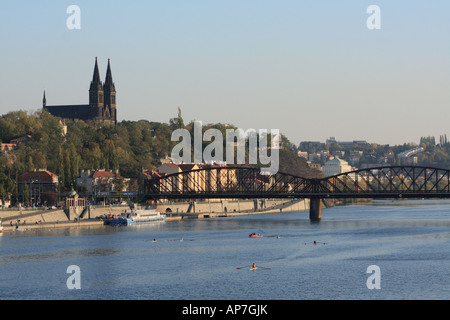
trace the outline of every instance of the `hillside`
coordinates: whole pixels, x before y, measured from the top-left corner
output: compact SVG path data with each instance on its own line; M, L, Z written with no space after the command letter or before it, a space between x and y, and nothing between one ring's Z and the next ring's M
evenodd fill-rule
M118 170L122 176L132 178L136 177L143 168L150 169L160 166L160 159L171 154L171 150L178 142L171 142L172 131L181 127L192 129L192 122L185 126L180 114L177 118L170 119L168 123L153 122L145 120L135 121L121 121L116 127L110 126L101 127L94 123L85 122L80 120L70 121L66 120L67 133L63 134L63 124L47 112L42 110L35 113L28 113L24 111L17 111L8 113L0 118L0 139L2 143L7 143L16 138L28 137L15 146L14 150L0 153L0 162L2 169L0 176L0 191L5 197L8 192L14 193L16 177L25 172L40 168L44 168L60 176L62 190L70 190L82 170L94 169ZM280 171L307 177L318 173L308 168L304 160L297 157L286 137L282 137L282 150L280 150ZM212 127L216 128L223 132L231 126L220 124L208 124L204 129Z

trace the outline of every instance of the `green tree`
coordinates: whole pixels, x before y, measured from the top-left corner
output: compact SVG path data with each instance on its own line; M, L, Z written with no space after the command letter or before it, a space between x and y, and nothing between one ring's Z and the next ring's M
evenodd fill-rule
M169 125L172 130L183 128L185 127L184 125L184 121L182 117L181 107L178 107L178 113L177 117L169 119Z
M23 184L22 193L22 201L24 204L25 205L29 205L30 197L30 191L27 183L25 183Z
M63 179L64 187L67 189L71 188L73 184L73 178L71 162L70 153L68 150L64 150L63 153L63 163L64 181Z

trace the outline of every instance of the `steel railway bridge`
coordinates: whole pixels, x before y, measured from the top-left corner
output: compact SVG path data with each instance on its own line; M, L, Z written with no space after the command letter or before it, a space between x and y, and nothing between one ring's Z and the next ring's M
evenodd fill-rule
M259 168L245 167L212 167L176 173L146 180L144 184L144 200L173 199L209 199L213 198L230 199L254 199L273 198L310 199L310 220L321 219L321 199L333 198L450 198L450 170L420 166L383 166L379 167L362 169L322 178L305 178L286 173L279 172L274 175L262 175Z

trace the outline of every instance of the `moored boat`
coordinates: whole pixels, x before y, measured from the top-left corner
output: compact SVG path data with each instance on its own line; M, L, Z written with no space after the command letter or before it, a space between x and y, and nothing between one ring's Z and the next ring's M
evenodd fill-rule
M155 210L135 210L137 211L124 212L119 216L115 217L105 220L105 224L113 225L130 225L142 223L165 222L166 216Z

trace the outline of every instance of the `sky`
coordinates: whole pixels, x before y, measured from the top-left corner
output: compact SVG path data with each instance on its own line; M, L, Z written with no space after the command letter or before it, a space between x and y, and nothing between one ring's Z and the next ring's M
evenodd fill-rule
M184 121L199 120L205 123L228 123L243 129L277 129L297 145L301 141L322 141L334 136L338 141L365 140L374 143L395 145L410 142L418 143L421 136L437 136L448 133L450 114L450 0L421 1L302 0L179 0L87 1L73 0L21 1L3 0L0 15L0 115L17 110L38 111L42 105L42 96L45 88L48 105L73 104L86 104L96 56L98 60L101 80L105 81L106 67L109 58L116 88L118 120L169 122L181 108ZM80 7L80 29L69 29L66 21L73 15L66 11L71 4ZM373 16L366 10L371 4L380 7L379 29L369 29L366 22Z

